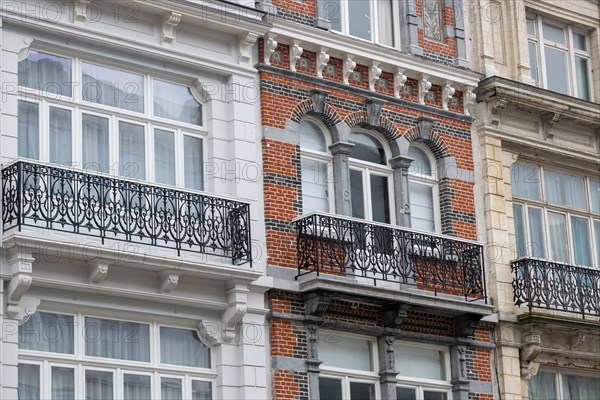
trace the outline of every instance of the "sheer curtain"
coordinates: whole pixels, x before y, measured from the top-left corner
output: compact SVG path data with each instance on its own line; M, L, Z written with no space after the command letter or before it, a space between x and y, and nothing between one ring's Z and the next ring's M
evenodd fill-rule
M327 163L310 159L302 158L301 161L302 187L303 212L306 213L313 211L329 212L328 190L327 171Z
M205 381L201 381L193 380L192 383L192 400L212 400L212 387L210 382Z
M542 209L531 207L527 207L529 220L529 232L530 234L528 246L532 257L546 259L545 244L545 240L542 215Z
M111 372L88 370L85 371L85 384L86 400L113 400L113 375Z
M85 319L85 351L86 355L91 356L140 361L150 361L150 353L149 326L145 324L139 324L131 322L109 320L89 317Z
M52 367L51 378L51 393L52 400L70 400L74 399L74 368Z
M18 100L18 156L33 159L39 159L39 105L36 103Z
M205 368L210 368L211 364L211 350L200 341L196 332L192 330L180 329L174 328L160 327L160 357L161 363L167 364Z
M73 316L54 314L41 312L37 312L30 316L26 323L19 326L19 349L23 349L50 352L69 354L74 354L74 341L73 320Z
M171 378L164 378L164 376L161 380L161 398L171 400L182 400L182 383L181 379Z
M18 63L18 85L61 95L71 96L71 60L69 59L31 50L27 58Z
M541 199L540 190L540 175L539 167L535 165L517 162L512 165L511 170L511 179L512 195L534 199Z
M108 119L92 115L83 114L82 127L82 155L83 169L107 173L109 172L109 144Z
M395 356L395 367L399 374L403 376L439 380L446 380L445 361L444 352L435 349L419 348L410 346L396 345L394 354Z
M600 396L600 380L597 376L595 377L580 376L563 374L562 379L563 394L564 400L597 400Z
M120 175L125 177L144 180L146 178L145 171L145 147L144 126L120 121L119 124L119 165Z
M544 176L545 184L545 192L548 201L552 203L580 209L586 209L586 193L583 178L568 175L552 171L545 170Z
M151 399L151 380L150 376L129 374L123 374L124 396L124 400L144 400ZM168 400L164 396L163 399Z
M527 255L526 250L526 243L524 227L523 214L523 205L517 203L513 203L513 218L515 233L515 240L516 252L517 258L521 257L525 257Z
M25 364L18 364L18 388L19 400L40 400L40 369L39 365Z
M82 69L83 84L82 89L82 98L87 101L137 112L144 112L144 76L103 66L82 62Z
M186 135L184 137L184 173L185 187L190 189L203 190L203 144L202 139Z
M54 107L50 107L49 112L50 162L66 165L71 165L72 161L72 138L71 111L64 109Z
M566 220L565 215L552 212L548 212L548 220L550 239L550 248L552 251L552 260L560 262L568 262L568 254L566 230Z
M174 136L173 132L158 129L154 129L155 169L155 182L170 185L176 185L175 160L175 151Z
M540 371L530 379L528 387L529 391L529 400L542 400L557 399L556 382L556 377L555 373L548 372Z
M160 117L174 120L195 125L202 126L202 106L192 95L188 87L181 85L154 79L154 115Z
M592 266L592 258L591 254L590 241L589 220L586 218L571 216L571 223L572 239L574 251L574 261L576 265L588 266Z
M411 227L417 229L431 232L435 232L434 204L433 199L433 189L431 186L409 181L410 204L411 214L410 212Z
M379 36L378 40L381 44L389 46L394 46L393 33L393 19L392 0L377 0L376 4L378 8L378 24Z
M371 356L372 352L372 343L368 340L336 335L328 335L324 333L319 336L319 358L325 365L335 367L347 368L366 371L373 371L374 366L373 361Z

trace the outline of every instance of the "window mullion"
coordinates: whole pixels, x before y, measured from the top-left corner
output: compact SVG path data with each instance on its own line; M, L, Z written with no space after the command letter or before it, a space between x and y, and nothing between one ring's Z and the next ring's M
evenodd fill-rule
M535 28L537 29L538 45L539 56L540 62L539 69L541 73L540 79L543 88L548 88L545 60L544 42L545 42L543 35L542 24L542 20L541 16L537 16L537 23Z
M569 60L567 67L568 73L570 77L571 90L568 92L573 96L579 97L575 67L575 63L574 46L572 34L572 28L569 24L566 28L567 35L566 42Z

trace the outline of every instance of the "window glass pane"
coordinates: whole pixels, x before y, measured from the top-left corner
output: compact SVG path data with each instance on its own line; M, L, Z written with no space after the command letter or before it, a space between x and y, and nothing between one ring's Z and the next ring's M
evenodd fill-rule
M351 195L352 209L352 216L358 218L365 219L364 198L364 192L362 175L361 171L354 170L350 170Z
M39 365L23 364L18 364L18 386L19 400L40 400L40 369Z
M512 195L517 196L540 200L540 175L538 166L532 164L516 162L511 166L511 179Z
M386 223L390 223L389 191L388 182L388 178L383 176L372 175L370 176L371 192L371 201L373 220L374 221Z
M561 27L559 27L543 22L542 27L544 39L563 44L565 43L564 33L564 29Z
M202 139L195 137L184 135L184 183L186 188L198 190L203 190L203 144Z
M546 72L547 88L556 92L565 94L569 94L568 75L566 60L567 53L561 50L557 50L549 46L545 46L545 62Z
M573 33L573 41L575 49L581 50L583 51L587 51L587 46L586 35L574 32Z
M41 312L36 312L23 324L19 326L19 349L23 349L50 352L69 354L74 354L74 338L73 317L68 315L64 315Z
M344 368L368 371L373 371L372 352L372 344L369 340L339 335L334 332L330 334L324 333L319 336L319 359L323 361L323 365Z
M182 383L181 379L171 378L166 378L162 377L161 380L161 399L178 400L182 400Z
M543 223L542 210L537 208L528 207L528 213L530 238L528 245L529 253L533 257L545 259L546 258L545 247L545 243Z
M413 174L429 176L433 176L432 167L430 161L426 154L420 149L416 147L411 146L408 151L408 157L415 159L411 163L409 170L409 173Z
M39 159L39 104L25 101L18 101L18 156L33 159Z
M72 83L71 74L71 61L70 59L32 50L30 50L28 57L24 60L18 63L18 84L22 86L60 95L71 97L71 87Z
M300 144L301 148L319 151L323 152L327 152L327 146L325 138L320 128L314 123L310 121L305 120L301 121L299 129L300 133Z
M87 101L137 112L144 112L144 76L142 75L103 66L82 62L83 83L82 90L82 98Z
M595 243L596 255L596 262L595 267L600 269L600 220L594 220Z
M434 211L433 188L432 186L409 181L410 205L410 211L411 226L412 228L431 232L435 231L435 218Z
M584 179L580 177L569 175L548 170L545 170L544 176L545 182L545 188L547 200L552 203L582 209L586 209L586 197Z
M70 368L56 367L52 367L51 378L51 396L52 400L72 400L75 398L74 393L74 369Z
M600 213L600 181L598 181L590 180L591 208L592 212L599 213Z
M313 211L329 212L328 190L327 163L303 158L301 160L302 186L303 213L307 213Z
M395 345L395 366L400 376L422 378L440 380L446 380L445 359L445 353L439 350L402 345Z
M194 367L207 368L211 368L211 352L209 348L201 342L196 331L192 330L161 327L160 330L161 363Z
M530 65L530 73L531 77L535 82L536 85L539 85L538 59L537 54L537 43L533 42L528 42L529 59Z
M347 3L349 19L348 23L350 35L364 39L371 40L371 20L370 1L349 1Z
M374 384L365 383L359 382L350 382L350 400L375 400L375 388Z
M524 257L526 256L526 250L525 235L523 217L523 207L521 204L513 203L513 217L515 232L515 240L516 252L517 258Z
M575 56L575 71L576 75L577 89L578 97L585 100L590 100L590 93L591 85L589 79L588 59Z
M392 0L379 0L375 2L378 8L378 29L379 43L389 46L394 46L393 34L393 17Z
M329 378L323 377L319 377L319 393L321 398L329 400L343 400L342 395L342 381L339 379Z
M175 149L174 136L173 132L163 130L159 129L155 129L154 134L155 167L155 182L170 185L176 185L175 170Z
M396 399L399 400L416 400L416 389L412 388L398 387L396 389Z
M85 320L85 354L91 356L140 361L150 361L149 329L150 325L124 321L120 321L86 317Z
M69 110L53 107L49 107L50 162L66 165L70 165L72 162L72 138L71 111Z
M589 220L586 218L571 216L571 225L572 239L574 251L574 261L576 265L590 266L592 265L591 254L591 243L589 227Z
M369 135L362 133L352 133L350 137L349 141L355 145L351 152L350 157L361 160L384 165L388 165L383 147L379 141Z
M323 14L326 19L330 21L332 30L340 32L342 31L341 22L341 0L325 0L317 2L318 6L323 8Z
M556 385L556 378L554 373L542 371L540 371L530 379L528 387L529 395L529 400L542 400L555 399L557 398Z
M212 392L211 383L206 381L201 381L194 380L192 383L192 400L212 400Z
M552 260L560 262L568 263L568 254L565 215L552 212L548 212L548 219L550 238L550 242L552 253Z
M531 36L537 36L537 33L535 27L535 20L532 18L528 18L530 17L526 18L526 22L527 34Z
M144 400L152 398L151 393L151 380L150 376L127 374L123 374L124 400Z
M447 400L447 394L446 392L442 392L428 391L424 390L424 400Z
M121 176L138 179L145 179L145 149L144 126L121 121L119 124L119 170Z
M192 95L190 89L186 86L154 79L154 115L160 117L200 126L202 126L202 106Z
M84 169L105 173L109 173L109 152L108 129L108 119L92 115L83 114L82 119L82 160Z
M565 400L595 400L599 398L600 392L600 380L598 377L584 376L579 376L567 374L562 374L562 378L563 395Z
M110 372L102 371L86 370L85 377L85 384L86 400L113 400L113 374Z

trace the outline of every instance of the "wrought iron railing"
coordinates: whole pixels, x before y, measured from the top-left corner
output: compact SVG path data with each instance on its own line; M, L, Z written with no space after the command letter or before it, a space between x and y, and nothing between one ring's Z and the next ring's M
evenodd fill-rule
M564 311L581 314L585 318L586 314L600 316L600 270L575 266L543 260L530 258L522 258L512 262L514 300L517 307L525 303L531 312L534 307L539 308Z
M351 218L319 213L313 213L294 220L297 232L298 277L312 273L365 278L370 282L386 281L415 286L420 289L431 291L435 294L442 293L462 296L467 300L486 299L484 269L483 246L479 243L451 237L431 234L385 224L379 224Z
M20 230L23 225L77 233L106 239L118 240L175 249L179 255L184 251L215 255L231 259L234 264L252 263L251 247L249 204L196 192L179 190L146 183L45 164L19 161L2 168L3 228L5 232L15 228Z

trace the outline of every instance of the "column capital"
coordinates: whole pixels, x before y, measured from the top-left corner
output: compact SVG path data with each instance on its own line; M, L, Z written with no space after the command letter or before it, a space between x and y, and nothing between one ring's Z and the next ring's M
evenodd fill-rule
M334 155L334 156L339 154L344 155L350 155L352 149L356 146L352 143L346 142L341 142L341 141L333 144L329 146L332 155Z
M413 158L407 156L399 155L389 159L390 164L391 168L395 170L396 169L408 170L414 160Z

